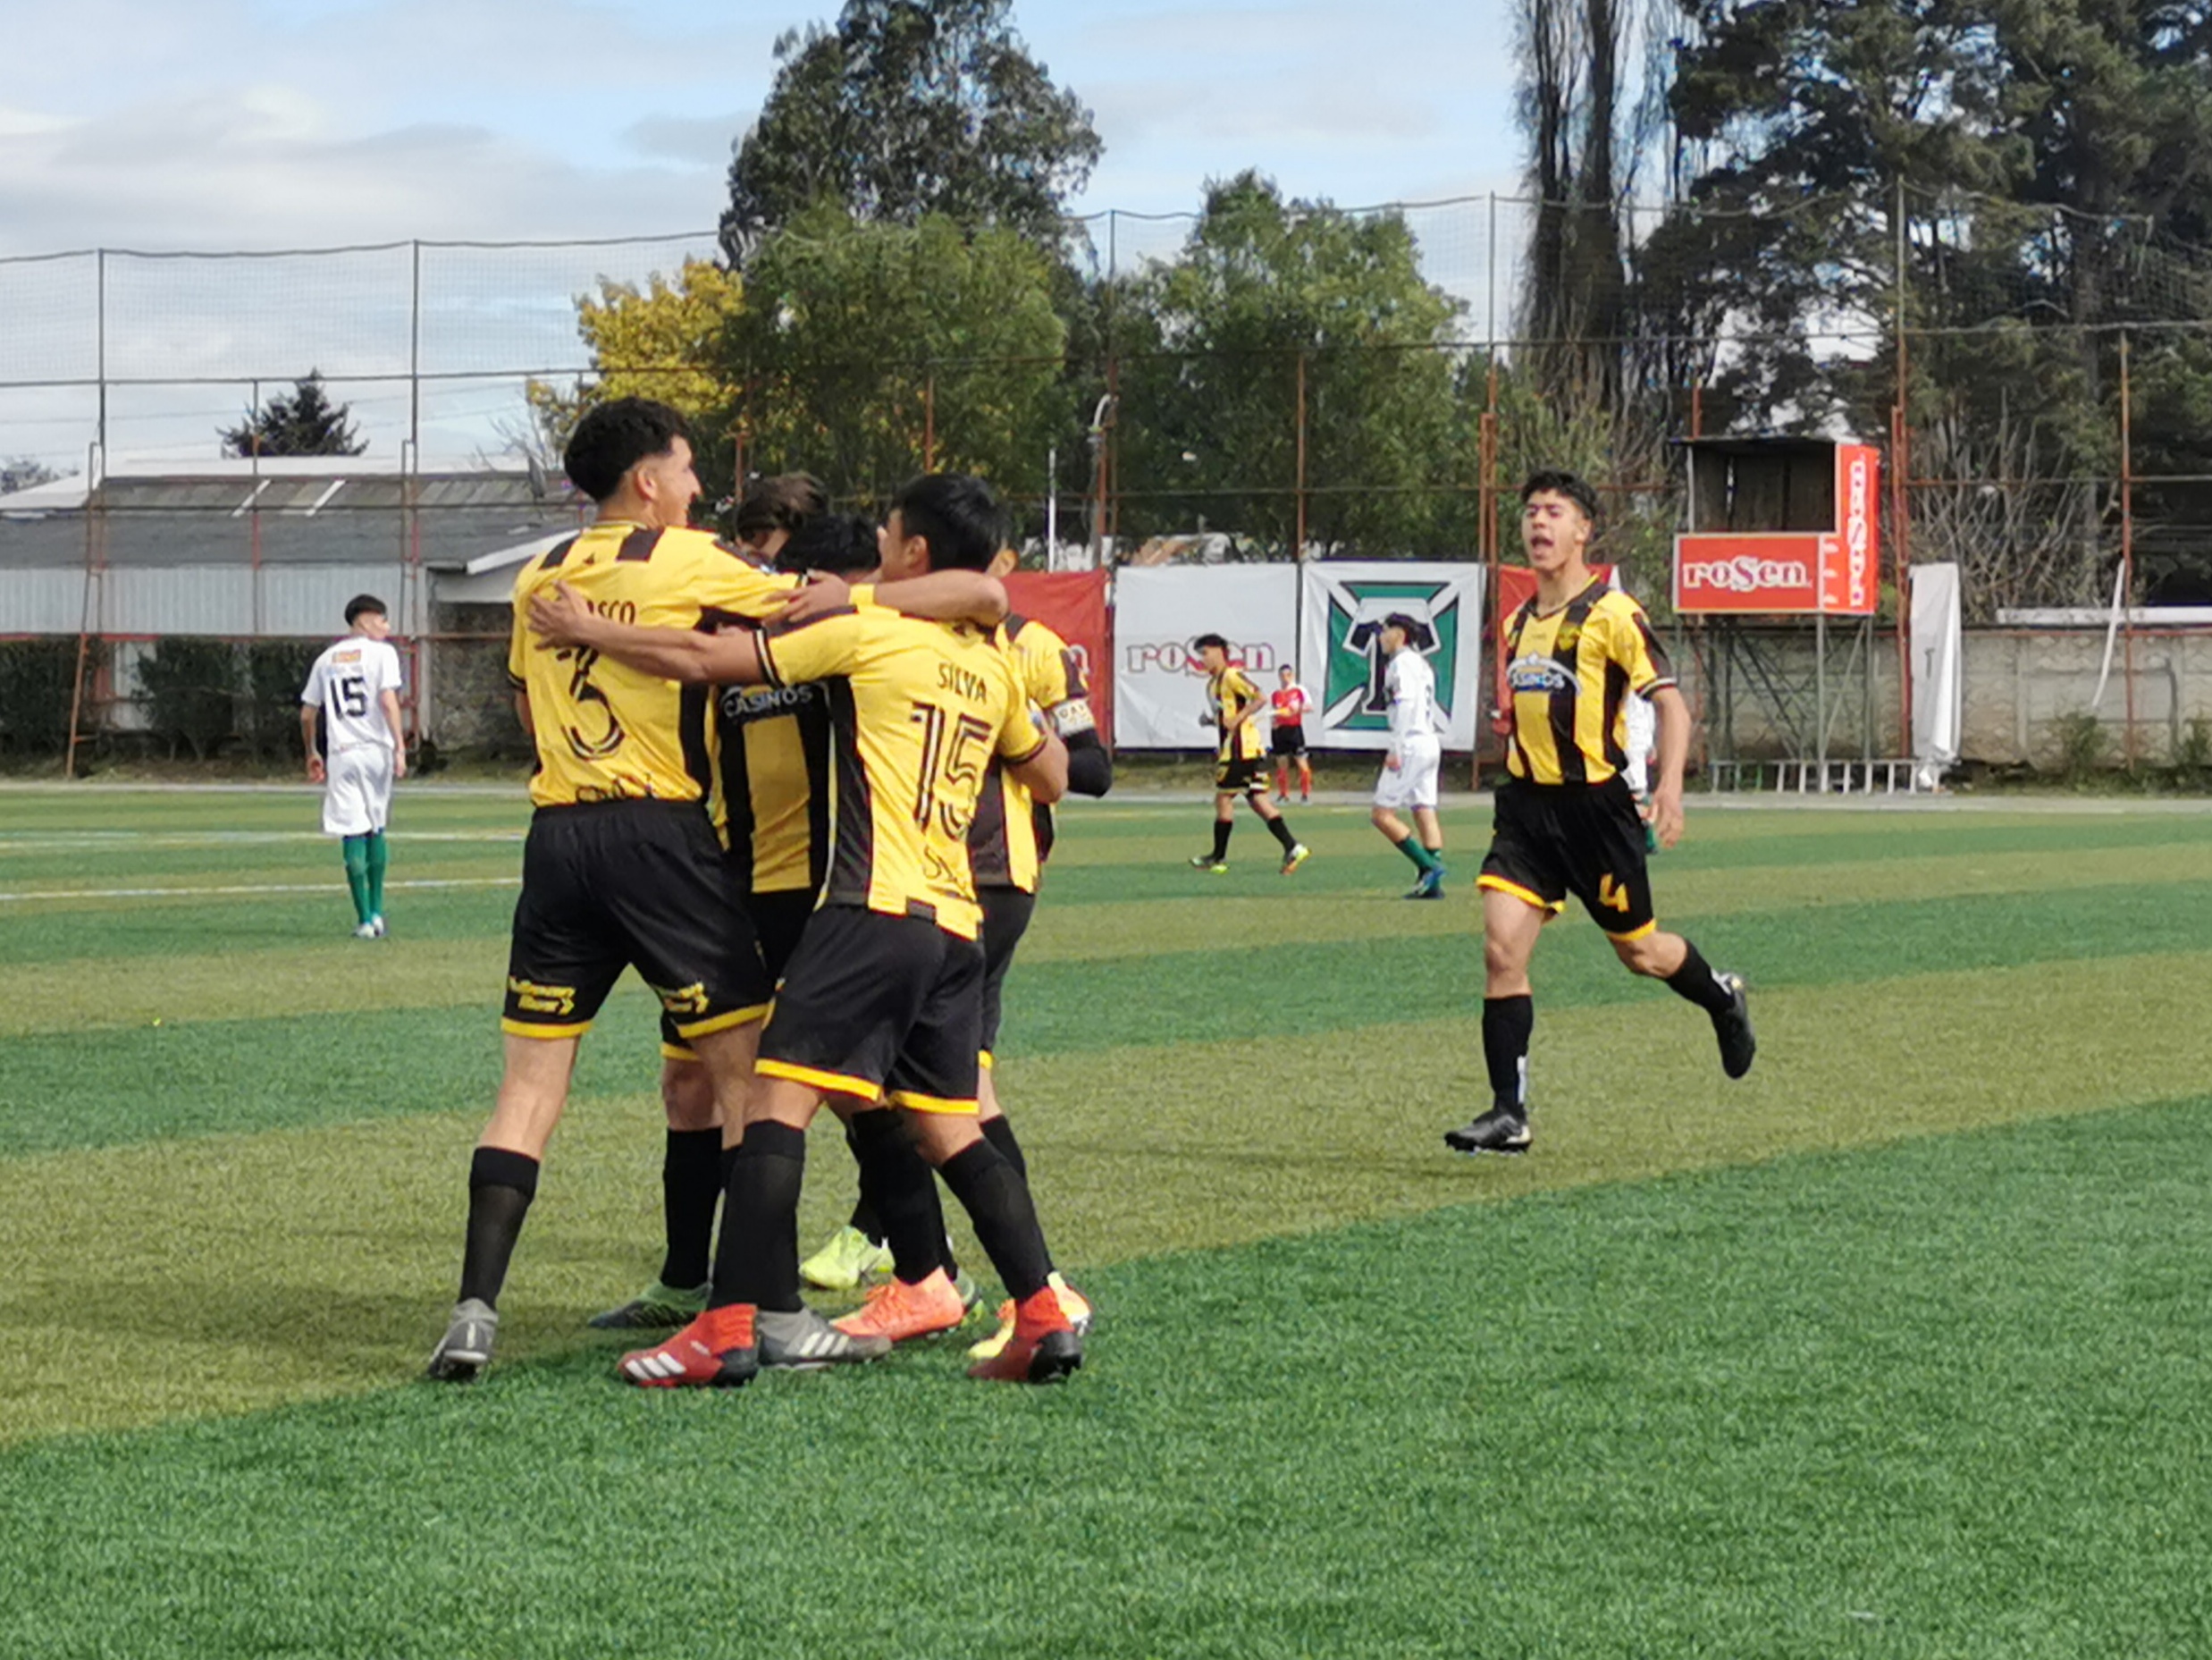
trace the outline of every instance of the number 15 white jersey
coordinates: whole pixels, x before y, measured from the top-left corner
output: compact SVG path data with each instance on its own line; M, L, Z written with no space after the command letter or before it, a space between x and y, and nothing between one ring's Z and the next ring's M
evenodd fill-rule
M332 753L367 744L392 749L393 737L380 702L383 691L400 691L402 682L400 655L391 644L352 634L331 645L315 661L299 697L302 704L322 707L328 748Z

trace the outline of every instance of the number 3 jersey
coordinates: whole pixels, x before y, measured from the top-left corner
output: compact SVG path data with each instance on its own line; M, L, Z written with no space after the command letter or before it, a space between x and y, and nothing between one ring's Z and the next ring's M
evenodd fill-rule
M1043 746L1011 658L990 632L968 625L926 621L874 606L838 611L797 625L769 627L760 639L763 670L776 687L816 681L827 697L832 723L833 839L822 901L933 921L948 934L973 940L980 923L966 839L991 761L1020 763Z
M529 790L540 807L622 798L703 800L712 781L713 757L708 716L712 689L703 685L685 686L626 667L586 649L552 646L527 629L527 606L533 594L564 581L600 612L638 626L709 629L728 621L760 621L775 612L800 579L763 570L706 532L607 522L595 525L530 562L517 579L509 663L509 680L528 695L538 763Z
M321 707L327 748L332 754L367 745L391 750L395 742L380 700L384 690L399 691L403 684L398 651L388 643L350 634L329 645L315 661L300 695L301 704Z

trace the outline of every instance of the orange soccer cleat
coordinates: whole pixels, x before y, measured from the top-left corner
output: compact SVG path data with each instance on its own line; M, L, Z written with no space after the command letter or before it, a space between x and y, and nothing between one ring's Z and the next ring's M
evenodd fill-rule
M863 1307L832 1322L837 1330L856 1337L878 1337L897 1342L948 1331L963 1323L967 1305L949 1277L940 1267L921 1281L911 1284L895 1278L869 1291Z

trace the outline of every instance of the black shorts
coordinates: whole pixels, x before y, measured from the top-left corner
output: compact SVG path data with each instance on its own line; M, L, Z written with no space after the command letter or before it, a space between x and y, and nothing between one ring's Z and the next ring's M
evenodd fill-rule
M801 889L753 894L744 897L744 906L753 923L763 965L771 985L779 982L817 902L815 889ZM674 1019L664 1010L660 1017L660 1049L664 1058L683 1061L695 1058L694 1052L677 1033Z
M978 1036L984 958L980 944L948 934L930 921L832 903L815 912L789 965L761 1038L757 1074L791 1080L831 1091L929 1112L973 1114L977 1111Z
M542 808L534 814L525 844L522 890L514 914L502 1029L515 1035L553 1039L578 1035L588 1028L625 966L634 966L659 997L678 1036L692 1038L741 1024L765 1011L772 988L705 808L697 803L622 800Z
M981 940L985 963L978 1044L982 1063L990 1065L1000 1026L1002 988L1016 949L1030 923L1037 897L1018 888L986 888L977 890L982 912Z
M1249 757L1218 757L1213 787L1217 794L1266 793L1270 788L1268 762L1266 756L1256 755Z
M1307 755L1308 746L1302 723L1291 724L1277 724L1273 729L1271 738L1271 754L1283 759L1302 759Z
M1616 940L1638 939L1656 929L1642 824L1627 785L1618 777L1597 786L1541 786L1516 780L1501 787L1495 798L1493 841L1477 881L1478 889L1508 893L1551 912L1563 911L1568 895L1577 897L1604 931Z

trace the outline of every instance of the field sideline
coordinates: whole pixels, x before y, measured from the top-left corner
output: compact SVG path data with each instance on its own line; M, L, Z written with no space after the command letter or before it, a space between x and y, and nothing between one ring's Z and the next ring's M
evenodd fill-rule
M1478 804L1447 803L1454 873L1444 904L1400 904L1410 872L1345 797L1291 813L1316 858L1288 881L1249 818L1218 879L1187 868L1207 830L1200 800L1141 796L1075 809L1010 993L1001 1074L1059 1258L1101 1309L1087 1370L1056 1392L972 1386L947 1343L845 1376L772 1376L731 1396L669 1398L622 1389L585 1315L636 1290L657 1261L660 1136L651 1003L626 987L595 1029L509 1286L495 1370L469 1391L414 1382L453 1292L467 1158L498 1074L495 1006L526 808L516 791L403 786L396 812L389 941L350 940L337 859L303 790L0 788L0 1656L1419 1655L2076 1655L2212 1652L2212 1396L2202 1378L2212 1321L2211 809L2167 804L1690 805L1690 838L1654 866L1661 918L1751 981L1762 1054L1750 1080L1723 1081L1702 1015L1624 973L1578 914L1538 949L1534 1155L1458 1161L1438 1136L1481 1108ZM816 1133L802 1233L812 1244L851 1196L842 1145Z

